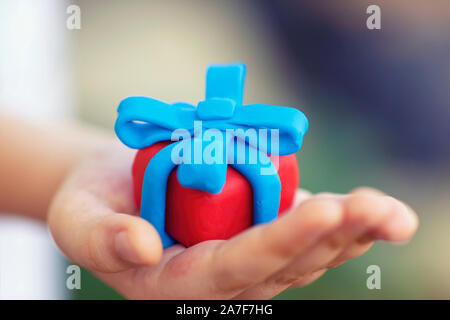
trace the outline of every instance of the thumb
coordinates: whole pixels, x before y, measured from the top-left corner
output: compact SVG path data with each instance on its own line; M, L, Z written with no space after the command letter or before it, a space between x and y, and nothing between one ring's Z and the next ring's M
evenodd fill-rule
M117 213L97 202L89 193L84 193L77 197L66 197L62 194L58 195L50 209L48 217L48 224L51 232L57 244L70 260L92 270L102 272L118 272L141 265L153 265L159 262L163 251L161 241L157 232L151 224L141 218L127 214Z

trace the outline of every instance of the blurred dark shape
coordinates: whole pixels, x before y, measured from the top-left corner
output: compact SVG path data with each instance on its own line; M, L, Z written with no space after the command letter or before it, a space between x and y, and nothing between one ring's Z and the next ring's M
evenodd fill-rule
M365 22L366 16L363 6L358 18L353 15L355 10L349 12L348 19L357 20L359 28L342 27L338 21L344 17L337 15L332 20L328 17L334 13L331 5L327 16L320 14L320 10L310 10L314 6L308 1L298 1L294 2L266 0L259 2L265 14L279 33L280 39L287 50L287 58L293 73L299 74L321 89L311 95L337 93L349 102L345 107L358 114L381 135L388 154L403 161L408 160L432 165L448 162L450 157L450 23L446 24L449 28L433 37L428 38L414 30L408 30L401 22L389 23L382 19L382 29L374 31L367 30ZM323 108L320 112L327 112L331 106L314 104L314 108ZM411 42L424 44L412 47L416 50L411 50Z

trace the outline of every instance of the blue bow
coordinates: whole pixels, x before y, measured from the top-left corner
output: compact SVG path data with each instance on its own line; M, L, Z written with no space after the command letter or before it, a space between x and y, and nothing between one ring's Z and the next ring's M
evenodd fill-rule
M243 174L252 186L254 198L254 224L269 222L277 217L280 198L281 186L277 170L266 154L279 155L293 154L301 148L303 136L308 129L308 121L304 114L296 109L262 104L242 105L245 70L245 65L239 64L213 65L209 67L207 72L206 99L198 103L197 107L186 103L176 103L171 105L148 97L130 97L123 100L118 107L118 116L115 126L116 134L123 143L132 148L141 149L160 141L177 141L165 147L151 159L145 171L141 203L141 216L154 225L161 237L164 248L176 242L165 232L165 197L168 175L178 165L177 178L184 187L193 188L213 193L219 193L225 184L227 167L229 164ZM214 161L206 161L202 158L209 150Z

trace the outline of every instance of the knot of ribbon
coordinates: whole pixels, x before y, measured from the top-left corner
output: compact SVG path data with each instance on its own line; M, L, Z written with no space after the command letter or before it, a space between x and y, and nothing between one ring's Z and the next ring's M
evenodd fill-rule
M168 104L158 100L146 97L128 97L121 102L118 108L118 116L115 126L115 131L119 139L130 148L141 149L160 141L175 141L156 154L150 161L145 171L141 203L141 216L153 224L161 236L164 248L176 242L165 232L165 198L167 179L171 171L178 165L177 175L179 182L185 187L193 188L213 193L217 193L221 191L226 179L227 166L230 165L240 172L252 185L254 200L254 223L266 223L276 218L280 199L281 186L277 171L268 154L272 156L292 154L300 149L304 135L308 129L308 120L302 112L293 108L260 104L242 105L245 73L245 65L238 63L223 65L213 65L208 68L206 86L206 98L195 106L187 103Z

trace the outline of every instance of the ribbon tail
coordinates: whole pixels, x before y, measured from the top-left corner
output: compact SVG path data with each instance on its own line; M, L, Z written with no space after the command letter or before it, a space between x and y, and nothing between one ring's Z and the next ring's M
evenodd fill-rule
M166 248L176 243L174 239L168 235L165 229L165 214L167 181L170 173L176 165L170 160L172 151L177 143L172 143L161 150L151 159L145 171L143 182L141 204L141 217L150 222L155 228L159 234L164 248Z
M241 163L234 162L230 165L240 172L250 183L252 185L254 201L254 224L267 223L276 219L277 218L281 194L281 183L276 168L266 154L262 151L258 151L258 158L255 164L248 161ZM245 144L247 150L254 147Z
M302 144L302 139L309 127L308 121L305 115L300 111L294 108L257 104L252 105L247 105L237 108L234 116L230 123L245 130L251 128L261 132L261 130L266 130L267 144L266 142L267 153L273 154L272 149L275 145L280 155L285 155L294 153L298 151Z

